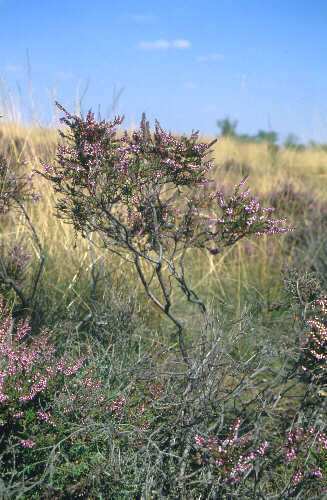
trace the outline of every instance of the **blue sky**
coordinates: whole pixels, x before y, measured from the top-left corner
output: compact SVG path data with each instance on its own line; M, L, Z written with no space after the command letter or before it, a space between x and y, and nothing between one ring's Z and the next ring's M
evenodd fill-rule
M72 111L83 93L82 108L86 110L91 107L106 117L112 112L113 95L121 92L115 111L126 115L126 127L138 122L143 110L151 119L158 118L163 126L175 131L186 132L197 129L206 134L217 134L216 120L227 115L239 121L238 131L245 133L255 133L259 128L278 131L282 139L289 132L293 132L305 141L312 139L327 142L327 35L327 0L174 0L139 1L83 0L0 0L0 73L2 94L20 95L25 116L31 116L31 107L39 119L49 121L53 115L52 102L56 98Z

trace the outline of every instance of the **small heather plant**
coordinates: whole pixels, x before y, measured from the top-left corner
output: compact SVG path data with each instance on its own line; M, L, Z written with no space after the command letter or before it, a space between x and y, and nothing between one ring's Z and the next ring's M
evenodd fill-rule
M23 284L26 274L27 269L31 261L31 256L25 249L23 244L19 241L13 243L9 245L0 245L0 262L2 269L2 273L7 276L14 280L18 287Z
M82 367L84 359L80 358L72 364L66 357L58 358L55 354L55 348L49 341L49 332L45 331L37 337L30 338L31 328L28 319L18 321L16 324L10 315L2 298L0 304L0 352L1 356L0 363L0 411L2 432L3 438L1 444L1 448L7 445L7 440L14 439L24 447L31 447L36 445L37 437L30 434L26 421L32 412L38 418L47 421L51 421L51 405L48 394L56 388L61 379L75 375Z
M238 419L230 426L229 433L225 438L221 439L215 436L206 438L200 435L196 435L194 440L198 451L197 463L202 466L211 466L213 473L220 476L220 480L224 483L235 484L240 482L245 477L253 472L256 464L260 459L266 455L269 445L267 441L263 442L256 447L253 444L253 437L250 432L243 436L239 436L239 432L241 421Z
M0 218L4 217L16 209L23 214L25 222L31 233L33 241L38 251L39 263L34 275L30 292L27 294L23 289L22 280L29 257L26 251L21 244L13 244L9 249L7 244L0 244L1 251L0 258L0 285L2 285L3 290L12 289L20 301L23 307L31 309L35 308L34 301L39 283L43 272L45 259L42 245L33 224L25 207L26 203L31 201L36 203L39 199L39 194L35 191L32 180L33 175L26 175L26 173L14 170L9 167L4 157L0 155Z
M288 432L286 440L284 444L284 457L285 463L288 468L292 468L291 483L292 486L297 486L302 482L309 480L325 480L325 474L321 467L324 463L326 455L327 445L327 438L326 434L313 427L306 428L295 426L292 430Z
M32 175L29 176L23 173L15 172L9 168L7 162L3 156L0 156L0 216L8 213L10 209L29 200L36 201L40 198L33 187L32 180Z
M196 434L194 441L196 453L194 459L200 470L205 469L213 475L220 486L231 493L233 486L240 488L249 480L254 484L260 477L260 486L254 487L253 493L257 488L258 498L262 498L258 491L263 493L268 486L265 498L274 498L268 492L272 474L277 474L283 471L278 488L281 498L291 498L296 494L302 494L306 491L317 492L321 493L326 485L326 473L325 469L327 444L327 437L325 433L313 427L306 428L295 426L287 434L282 444L274 439L270 442L266 440L255 446L253 433L249 432L242 436L238 435L240 423L239 418L230 428L228 435L223 438L219 438L215 436L205 437Z
M182 322L175 317L172 311L172 300L173 280L178 285L188 301L199 306L202 313L206 313L205 305L188 283L185 270L185 260L190 249L198 248L217 254L246 236L283 233L288 230L282 220L271 218L272 209L263 207L244 187L245 180L236 186L231 196L226 197L212 188L208 174L214 163L208 158L212 144L198 143L198 133L177 137L163 130L157 121L152 133L144 115L139 129L119 136L116 129L124 121L120 116L109 122L96 120L90 111L84 119L70 114L62 106L58 106L64 114L62 121L67 128L59 133L65 142L58 147L56 164L46 166L42 175L53 183L54 189L60 197L57 203L57 215L73 225L84 237L95 231L100 237L106 249L123 257L134 266L149 298L175 325L182 357L190 368L191 363L185 342Z
M112 402L104 393L101 382L96 379L91 369L86 367L86 357L73 359L66 354L59 356L50 338L50 331L44 331L36 336L32 334L29 319L14 321L2 298L0 304L0 461L2 472L1 493L15 496L34 489L37 498L41 498L47 489L48 479L55 475L57 481L61 480L63 465L68 459L72 460L72 467L78 468L78 463L74 457L77 449L90 439L90 430L96 430L105 416L118 413L121 405L118 401ZM80 476L80 472L76 477L78 483Z
M305 379L308 379L316 385L321 386L327 386L327 297L324 297L315 301L311 308L314 316L306 322L309 329L303 336L301 348L301 352L299 364Z

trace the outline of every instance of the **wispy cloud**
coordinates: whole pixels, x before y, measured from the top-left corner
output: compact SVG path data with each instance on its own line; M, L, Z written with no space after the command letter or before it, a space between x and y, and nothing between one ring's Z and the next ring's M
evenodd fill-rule
M71 71L67 71L61 70L63 71L57 71L55 77L59 80L71 80L74 76L72 72Z
M205 55L199 56L196 59L196 61L200 63L213 62L221 61L224 59L224 55L221 53L210 53Z
M191 44L189 40L183 39L168 40L164 39L160 39L153 41L142 41L138 43L138 48L144 50L158 50L179 49L187 49L191 47Z
M184 88L191 90L199 88L198 87L198 86L195 82L191 81L186 81L184 84Z
M153 14L133 14L135 15L131 15L131 18L135 23L140 24L150 24L156 21L158 17Z

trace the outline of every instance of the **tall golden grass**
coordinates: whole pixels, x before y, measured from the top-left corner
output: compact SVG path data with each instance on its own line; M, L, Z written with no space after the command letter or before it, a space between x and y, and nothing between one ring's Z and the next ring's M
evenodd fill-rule
M327 200L327 192L325 188L327 177L327 152L318 148L300 151L280 148L277 152L266 144L243 143L224 138L218 140L213 149L216 166L212 174L217 185L229 186L238 182L247 173L249 177L248 182L253 194L263 197L282 186L291 183L295 189L309 193L316 199L323 202ZM215 257L199 253L193 256L191 265L193 281L199 290L206 294L208 298L217 301L232 300L236 315L240 315L244 304L242 298L254 293L258 297L264 297L266 301L273 301L278 294L280 283L280 271L285 264L283 253L283 236L256 240L251 243L243 243L219 256ZM124 263L100 250L91 251L88 243L76 235L71 227L54 216L55 197L49 186L40 176L36 176L36 184L42 198L39 203L29 208L31 217L47 254L47 262L45 276L49 289L64 295L73 292L77 300L81 300L78 283L82 276L86 276L95 261L102 259L114 278L126 280L126 268ZM54 160L58 137L55 129L27 126L17 123L0 123L0 152L6 155L10 168L22 163L27 170L40 169L40 162ZM25 225L17 220L8 228L5 237L16 239L28 239ZM36 247L31 250L37 253ZM133 282L132 273L129 279ZM213 138L204 138L209 141Z

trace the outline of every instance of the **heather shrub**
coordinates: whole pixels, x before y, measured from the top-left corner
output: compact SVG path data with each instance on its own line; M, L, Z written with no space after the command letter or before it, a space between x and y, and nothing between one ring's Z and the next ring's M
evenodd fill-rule
M39 238L30 218L25 206L28 201L36 202L40 199L38 193L35 191L32 180L33 175L28 175L23 171L21 165L14 169L9 167L4 157L0 155L0 211L1 225L4 227L12 222L14 229L18 224L17 217L22 214L25 223L29 230L33 244L37 248L38 256L38 262L35 268L34 276L32 278L29 290L25 290L24 284L24 280L26 268L30 260L30 257L24 245L17 241L8 242L8 240L0 241L0 289L3 294L13 291L16 297L20 302L23 309L29 309L33 317L35 310L35 297L43 270L45 258L43 248Z
M31 330L28 319L22 320L15 323L2 299L0 307L1 359L1 388L0 392L1 408L1 428L2 432L1 447L1 454L3 477L5 477L5 469L10 476L15 466L19 465L18 456L22 461L24 456L23 450L37 447L39 439L44 440L43 436L38 435L43 427L38 424L43 422L56 427L55 418L52 414L51 393L55 393L59 388L63 389L65 384L65 378L69 379L82 367L83 358L72 363L64 357L60 358L56 357L54 346L48 341L49 333L45 331L37 337L30 338ZM18 450L22 448L22 453Z
M251 442L253 432L238 437L239 419L230 427L230 433L223 438L212 437L206 438L196 435L195 440L198 451L196 456L198 464L211 469L216 478L217 483L222 483L216 486L213 498L217 498L217 494L231 494L234 485L234 497L239 492L249 498L273 498L276 493L285 498L291 498L299 494L313 494L322 493L326 483L323 470L325 462L327 443L325 434L311 427L306 433L303 428L296 427L293 431L288 432L281 453L281 447L279 443L265 441L255 447ZM276 475L280 475L277 482ZM275 478L271 480L274 473Z
M327 240L326 236L327 220L326 213L323 211L317 211L310 219L303 223L293 235L289 238L289 242L293 247L294 261L302 263L302 269L314 273L319 280L325 295L327 282L327 268L326 264L327 260Z
M303 494L299 486L307 481L310 485L310 481L318 480L322 485L326 486L326 472L325 468L327 449L327 435L316 428L312 427L305 429L303 427L295 426L287 434L284 444L284 457L286 466L291 470L291 480L290 489L294 495L295 492Z
M27 271L31 261L31 255L26 250L20 240L16 242L5 242L0 245L0 263L3 275L8 277L15 282L18 286L22 286L26 278ZM10 284L4 280L0 285L4 291L10 288Z
M21 169L17 172L10 168L8 166L7 162L3 156L0 156L0 215L6 214L9 210L15 206L19 206L24 202L28 200L32 200L36 201L38 198L38 194L34 191L32 181L32 176L27 176L24 172L20 172Z
M327 312L327 301L326 296L315 301L311 308L311 318L307 320L307 328L302 338L300 365L305 379L309 379L314 385L321 386L326 388L327 384L327 376L326 372L327 368L327 326L326 322Z
M183 363L157 350L151 355L149 349L145 360L130 365L130 378L112 400L109 411L111 423L114 427L105 467L108 474L102 481L97 491L106 492L114 498L148 497L167 498L186 498L193 495L199 498L274 498L278 495L283 498L292 498L296 494L313 496L321 494L325 486L325 453L324 408L313 404L305 396L306 391L294 384L294 369L289 359L290 351L274 358L261 347L245 355L239 348L241 335L237 331L230 328L226 337L218 324L211 320L211 340L200 344L192 354L194 369L192 380ZM111 381L117 388L117 377Z
M114 426L114 419L109 416L118 413L114 393L105 391L91 364L86 362L86 356L74 357L65 352L61 356L51 340L51 332L45 330L36 336L32 334L28 319L15 321L2 300L0 315L0 352L1 356L0 369L0 421L1 429L0 458L2 473L1 496L7 498L40 498L65 491L65 495L76 495L93 487L89 472L94 482L97 469L105 464L100 452L108 449L107 442Z
M296 188L294 186L291 182L286 182L277 189L271 192L268 196L269 202L271 206L288 214L288 216L292 215L298 217L308 217L316 212L324 211L325 207L321 206L314 196L307 192Z
M133 265L148 297L159 310L174 324L181 354L186 364L191 367L185 336L183 321L177 318L173 310L173 292L176 287L182 292L188 302L199 307L202 314L206 314L205 305L190 285L186 268L188 251L195 248L208 251L215 255L247 236L288 232L283 220L271 218L272 208L263 208L258 200L244 187L245 179L237 185L229 196L210 188L210 180L208 174L213 164L208 158L212 144L198 143L198 132L188 136L175 137L164 131L157 121L152 134L144 115L139 129L131 133L117 134L117 128L123 121L119 116L111 122L97 121L90 111L85 119L72 115L59 105L65 116L62 120L66 127L60 134L65 142L58 147L57 160L53 165L45 165L45 171L42 175L51 182L59 197L57 204L57 215L73 225L84 237L96 232L106 250L117 254Z
M293 309L294 314L305 319L307 310L312 306L314 302L320 298L323 293L323 286L321 282L321 276L317 275L317 273L303 269L298 269L294 267L285 270L284 275L284 287L286 294L288 306L289 308Z
M170 389L164 384L160 389L160 405L154 405L160 412L160 420L143 431L145 436L149 430L155 455L150 462L154 464L160 460L157 468L153 465L152 472L158 479L151 479L156 486L155 493L160 497L174 498L195 495L199 498L276 498L292 498L296 495L312 497L321 495L326 485L326 460L325 403L323 398L318 401L310 396L312 387L298 386L295 378L289 350L275 359L262 349L252 352L248 359L238 350L239 339L236 335L228 348L225 340L218 336L212 340L215 347L204 349L207 359L192 353L198 364L198 376L191 389L186 375L181 387L170 378ZM149 464L145 468L149 472Z

